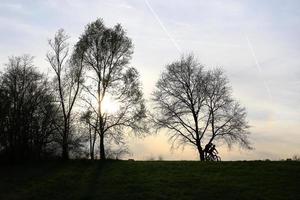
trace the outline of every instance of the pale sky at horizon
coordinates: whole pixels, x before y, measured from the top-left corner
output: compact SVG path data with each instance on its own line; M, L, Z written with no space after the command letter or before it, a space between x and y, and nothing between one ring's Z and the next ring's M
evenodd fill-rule
M48 50L47 39L51 38L59 28L64 28L71 37L70 43L75 43L87 24L101 17L107 26L112 26L119 22L127 30L127 34L133 41L135 47L131 65L139 70L146 98L148 99L165 65L180 58L181 54L192 52L205 67L222 67L228 76L236 99L247 108L251 134L250 138L255 149L251 151L246 151L235 148L228 151L226 146L221 147L221 156L224 160L269 159L278 159L290 157L295 154L300 155L300 18L300 1L294 0L281 1L255 0L240 1L228 0L224 1L182 0L167 1L153 0L89 0L0 0L0 72L4 68L3 64L7 62L9 56L27 53L35 56L35 64L43 73L51 70L45 59ZM174 159L179 159L189 160L198 158L197 153L187 147L183 150L170 151L170 145L165 134L163 132L143 139L133 138L129 139L130 149L135 159L147 159L160 156L167 160Z

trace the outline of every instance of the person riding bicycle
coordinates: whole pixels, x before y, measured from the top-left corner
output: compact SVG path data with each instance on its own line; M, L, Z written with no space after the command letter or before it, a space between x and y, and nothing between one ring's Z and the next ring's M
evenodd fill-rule
M212 143L208 143L205 147L204 152L209 153L210 150L213 144Z
M217 155L218 153L217 149L215 147L217 146L213 145L211 148L212 154Z
M208 152L210 155L214 155L215 149L215 145L213 144L211 144L210 149L209 147Z
M219 157L217 156L218 152L215 145L211 143L210 143L206 145L205 148L206 156L208 159L209 160L219 160Z

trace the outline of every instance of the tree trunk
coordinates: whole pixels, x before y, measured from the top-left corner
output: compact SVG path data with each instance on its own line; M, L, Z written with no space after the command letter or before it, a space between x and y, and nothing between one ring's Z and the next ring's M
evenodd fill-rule
M104 144L104 134L99 134L100 138L100 145L99 143L100 147L100 160L105 160L106 158Z
M93 160L94 160L94 146L95 142L93 141L91 141L90 152L90 159Z
M199 146L197 147L199 155L199 160L201 161L205 161L205 158L203 149Z
M65 124L65 127L63 135L62 148L62 158L63 160L67 160L69 159L69 155L68 142L68 133L69 131L68 126L69 125Z
M91 155L91 159L94 160L95 158L95 149L94 151L95 147L96 137L96 133L95 131L94 136L92 140L94 140L92 142Z
M94 156L92 147L93 143L92 139L93 140L92 138L91 127L89 124L89 146L90 150L89 148L90 152L90 159L93 160L94 160Z
M68 144L66 141L66 139L62 139L65 140L63 142L62 157L63 160L68 160L69 159ZM67 138L65 136L62 138Z
M199 160L201 161L205 161L205 158L204 151L201 146L200 139L197 139L196 141L196 145L199 155ZM198 138L199 138L199 137L197 134Z
M94 160L94 151L91 150L90 155L90 159L93 160Z

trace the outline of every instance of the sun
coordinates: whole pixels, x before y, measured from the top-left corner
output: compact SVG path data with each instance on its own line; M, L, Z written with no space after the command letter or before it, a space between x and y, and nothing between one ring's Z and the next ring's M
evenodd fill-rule
M116 101L110 96L105 96L102 102L101 108L105 113L109 113L111 114L116 113L119 109L119 103Z

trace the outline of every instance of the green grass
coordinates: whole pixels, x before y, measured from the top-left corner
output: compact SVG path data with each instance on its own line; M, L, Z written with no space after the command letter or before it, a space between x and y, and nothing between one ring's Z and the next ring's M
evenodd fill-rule
M13 199L51 199L55 200L82 199L111 199L109 200L122 199L126 200L135 199L190 199L228 199L232 200L237 199L300 199L300 162L221 162L215 163L209 162L203 163L194 161L108 161L104 162L96 161L75 161L77 160L64 163L58 162L51 162L24 164L13 166L4 166L0 167L0 199L6 200Z

